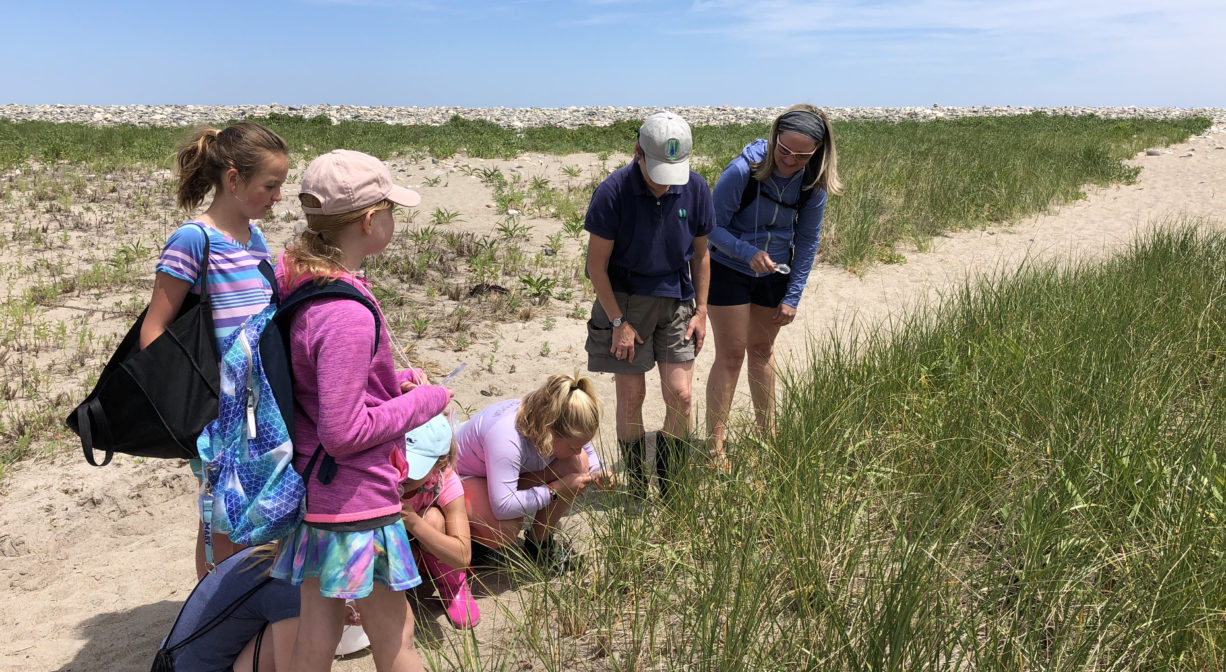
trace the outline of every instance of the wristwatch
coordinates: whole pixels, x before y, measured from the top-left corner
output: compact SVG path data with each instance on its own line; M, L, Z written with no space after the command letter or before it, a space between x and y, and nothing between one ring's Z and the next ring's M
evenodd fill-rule
M550 493L550 501L553 502L557 501L559 496L557 490L552 487L548 484L546 486Z
M612 327L616 328L622 325L625 321L624 316L622 317L612 318L611 323Z

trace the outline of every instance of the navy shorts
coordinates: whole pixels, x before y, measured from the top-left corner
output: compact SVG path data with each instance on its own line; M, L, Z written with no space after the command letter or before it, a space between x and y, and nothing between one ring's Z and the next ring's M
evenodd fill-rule
M751 303L762 307L775 308L779 306L787 291L790 276L776 273L760 277L748 275L726 266L712 259L710 263L710 280L708 294L708 304L712 306L737 306Z

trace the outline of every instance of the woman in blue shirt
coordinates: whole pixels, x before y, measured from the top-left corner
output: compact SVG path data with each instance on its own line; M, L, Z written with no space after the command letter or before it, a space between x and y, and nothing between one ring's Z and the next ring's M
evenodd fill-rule
M773 346L780 328L792 322L816 255L827 195L841 193L834 136L825 114L814 106L804 104L792 106L773 123L769 138L752 142L726 168L713 190L716 226L708 238L712 257L708 305L715 350L715 362L710 372L707 389L707 426L712 456L722 461L727 418L743 362L748 360L748 377L758 430L764 437L773 434L774 374Z

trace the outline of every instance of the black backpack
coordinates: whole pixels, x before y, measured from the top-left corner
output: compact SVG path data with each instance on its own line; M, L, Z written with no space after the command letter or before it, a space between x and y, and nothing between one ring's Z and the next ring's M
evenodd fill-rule
M326 298L343 298L359 302L371 312L375 320L375 338L372 357L377 353L382 324L378 309L354 286L343 280L337 279L321 286L312 281L301 286L289 294L285 300L278 302L277 314L266 326L259 343L260 354L265 374L290 436L294 437L294 427L293 376L289 341L290 321L296 312L310 302ZM314 452L302 475L304 481L310 478L318 458L323 455L317 476L322 483L329 483L337 470L333 458L319 445ZM275 294L277 285L274 279L273 285Z

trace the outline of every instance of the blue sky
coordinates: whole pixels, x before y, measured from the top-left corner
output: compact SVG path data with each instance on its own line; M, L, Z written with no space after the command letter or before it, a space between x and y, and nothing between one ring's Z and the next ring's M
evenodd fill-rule
M843 0L578 0L564 3L544 0L461 1L423 0L112 1L0 0L0 104L319 104L453 106L719 105L768 106L807 101L823 106L1028 105L1226 106L1226 74L1219 42L1226 27L1226 1L1220 0Z

